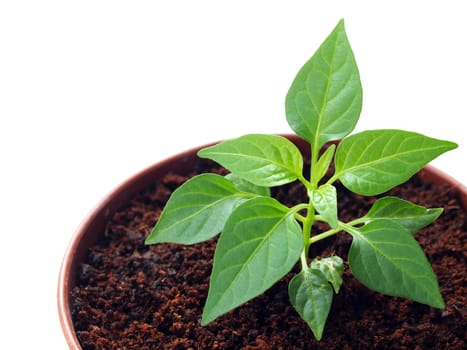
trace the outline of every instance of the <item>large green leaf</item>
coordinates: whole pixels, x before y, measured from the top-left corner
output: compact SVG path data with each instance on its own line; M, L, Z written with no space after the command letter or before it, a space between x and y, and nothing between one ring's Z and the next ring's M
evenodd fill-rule
M228 217L231 213L234 207L245 200L245 194L241 192L230 182L222 176L213 174L203 174L192 178L186 182L176 190L172 194L152 231L146 240L145 244L152 244L165 242L169 242L185 244L192 244L204 241L211 238L221 231Z
M333 287L336 294L338 293L343 282L342 277L344 270L344 264L342 258L336 255L320 259L315 259L311 262L310 267L316 269L320 270L326 277L328 281Z
M349 134L354 128L359 118L362 105L362 89L358 70L353 53L346 35L343 20L341 20L335 28L307 63L299 71L288 92L286 99L286 114L288 123L297 134L319 148L328 141L339 139Z
M407 180L429 162L441 154L457 147L455 143L432 138L413 132L387 129L389 130L371 130L352 135L344 139L338 146L335 157L335 164L336 168L334 177L339 179L350 190L361 195L374 195L382 193Z
M241 191L246 192L257 194L263 196L269 197L271 195L269 187L258 186L240 177L239 177L232 173L230 173L225 176L226 180L227 179L238 189Z
M303 240L300 227L287 208L272 198L264 197L258 197L243 203L236 208L227 221L218 243L215 254L208 296L203 313L202 324L206 325L218 317L251 299L261 294L291 270L298 260L303 248Z
M436 277L426 257L421 248L407 229L391 220L382 219L370 222L362 227L349 229L348 232L352 234L353 240L349 253L349 263L353 274L356 278L370 289L389 295L403 297L425 304L444 309L444 303L441 295Z
M441 214L443 210L442 208L432 208L428 209L405 200L395 197L389 196L377 200L373 205L369 211L363 218L368 222L381 219L389 219L395 221L404 227L412 233L414 233L436 220Z
M328 184L326 184L321 186L317 189L311 191L311 197L312 203L314 207L328 223L332 228L336 228L338 223L337 208L337 195L335 187Z
M295 145L286 138L276 135L250 134L235 139L224 141L216 145L203 149L198 152L199 157L209 158L217 162L229 170L234 174L256 185L268 187L282 185L293 181L302 176L303 160L301 153Z
M303 270L290 281L288 290L291 303L299 314L308 324L317 340L321 339L324 327L331 307L333 295L333 290L326 277L321 270L311 268Z

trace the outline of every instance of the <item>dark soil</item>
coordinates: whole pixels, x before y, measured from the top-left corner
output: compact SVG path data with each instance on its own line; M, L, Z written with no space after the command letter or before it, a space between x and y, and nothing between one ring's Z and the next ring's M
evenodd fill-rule
M317 343L308 327L288 302L287 284L294 271L262 295L204 327L199 326L207 291L216 239L192 246L168 244L145 246L144 242L172 191L197 172L224 172L207 161L202 161L197 171L185 176L170 174L134 198L129 204L114 215L103 234L102 240L89 251L86 263L82 264L78 284L72 291L72 311L74 326L84 349L466 349L466 332L467 290L465 280L467 275L466 250L467 227L465 210L451 188L422 183L416 175L409 182L394 189L389 193L428 207L444 207L444 213L435 223L420 231L416 237L426 253L438 277L442 294L446 303L446 310L440 310L399 298L389 297L370 291L353 278L346 264L343 285L339 294L335 296L322 340ZM346 221L364 215L376 198L358 196L350 193L337 183L340 203L339 212L341 220ZM317 245L310 254L322 256L336 254L346 260L351 238L348 234L339 234ZM272 193L288 206L305 201L305 193L301 185L292 184ZM315 226L316 231L327 228Z

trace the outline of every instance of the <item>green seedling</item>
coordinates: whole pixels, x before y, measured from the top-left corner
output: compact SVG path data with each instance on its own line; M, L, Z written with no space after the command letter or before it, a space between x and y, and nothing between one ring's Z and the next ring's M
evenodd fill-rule
M199 157L212 159L230 171L230 175L202 174L194 177L174 191L147 240L147 244L167 242L192 244L208 240L221 232L214 256L209 290L202 317L202 325L206 325L222 315L263 293L284 276L298 263L302 270L290 280L288 291L291 303L311 329L317 340L321 339L334 294L338 293L343 281L344 262L338 255L321 258L309 257L310 245L341 232L349 234L353 237L348 257L348 265L355 278L372 290L392 296L402 297L437 308L445 308L436 277L424 253L413 236L416 231L436 220L442 211L441 207L428 209L395 197L384 197L377 200L365 216L349 222L339 221L335 182L340 181L349 191L366 196L378 195L406 181L429 162L441 154L457 147L455 143L432 138L413 132L392 129L366 131L350 135L359 119L362 105L362 89L358 70L342 19L311 58L299 71L288 92L285 105L287 121L296 134L311 144L311 175L305 179L303 156L292 142L279 135L252 134L225 141L199 151ZM270 196L269 187L284 185L295 181L302 182L308 195L309 201L289 208ZM311 232L314 221L326 222L330 228L324 232ZM333 160L335 165L334 173L325 177ZM332 143L324 152L323 145L339 139L338 145Z

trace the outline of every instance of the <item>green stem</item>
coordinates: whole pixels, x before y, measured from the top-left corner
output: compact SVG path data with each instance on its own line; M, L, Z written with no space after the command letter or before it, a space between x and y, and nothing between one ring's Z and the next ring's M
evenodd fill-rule
M303 223L303 230L304 250L301 257L302 265L302 269L308 267L307 260L309 254L309 250L311 243L311 231L313 223L315 219L315 212L314 207L312 203L311 197L309 194L309 202L307 206L307 214ZM317 188L317 183L314 181L315 177L313 173L315 170L315 166L318 160L319 145L315 141L311 147L311 153L310 176L310 181L303 182L307 188L308 193L313 190Z
M303 216L297 213L294 214L295 219L296 219L301 222L304 223L306 221L306 217Z
M336 181L337 181L340 175L341 174L338 174L334 173L332 177L325 183L328 185L330 185Z
M302 203L297 205L296 205L290 208L290 211L296 213L297 213L302 210L304 210L308 208L308 204Z
M304 252L306 257L308 257L309 250L311 237L311 231L312 225L314 221L314 216L315 216L313 204L311 202L311 198L310 201L308 205L307 214L307 215L303 224L303 230L304 248Z
M341 229L347 232L352 234L357 233L358 235L358 231L355 230L354 226L349 223L340 223L339 221L339 227L341 227Z
M310 244L313 244L321 240L329 237L336 234L341 231L342 231L342 229L341 227L337 227L339 228L329 230L315 236L311 237L310 242Z
M341 231L353 231L354 227L355 226L364 222L365 218L361 217L363 218L356 219L347 223L344 223L340 221L338 223L338 227L334 229L331 229L315 236L311 237L309 241L310 245L329 237L334 235L340 232Z
M303 251L300 258L301 258L302 271L303 270L307 270L308 268L307 258L305 254L305 250L303 250Z
M347 225L354 226L365 223L367 220L366 216L365 216L358 218L351 221L345 224Z
M302 182L307 189L311 189L312 185L312 184L301 175L299 175L298 178L299 181Z

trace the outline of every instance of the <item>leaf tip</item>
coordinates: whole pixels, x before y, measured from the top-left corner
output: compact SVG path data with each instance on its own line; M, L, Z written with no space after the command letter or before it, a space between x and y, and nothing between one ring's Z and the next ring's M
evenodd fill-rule
M312 329L311 329L314 336L317 341L320 341L322 338L323 330L319 331L315 331Z
M346 32L345 27L345 22L344 18L341 18L335 28L335 31L344 32L344 33Z
M442 213L443 213L444 209L442 208L428 208L427 211L427 213L429 213L433 215L433 221L437 220Z
M201 320L201 326L204 327L208 325L211 321L205 319L204 316L204 314Z
M158 239L156 235L157 235L157 223L153 228L152 230L146 239L145 238L144 244L147 245L151 245L159 243L161 243Z
M208 151L207 150L211 147L207 147L202 149L197 152L197 156L201 158L207 158L206 152L207 153Z
M449 145L449 150L451 150L455 149L459 147L457 143L449 141L447 141Z
M201 320L201 326L204 327L208 325L215 320L218 316L214 315L213 317L212 312L207 312L206 307L205 307L203 311L202 317Z
M439 289L440 288L437 288L429 303L425 303L435 308L443 310L446 306L443 298Z
M435 303L434 307L440 309L445 309L446 306L444 301L441 296L440 299L440 300Z

